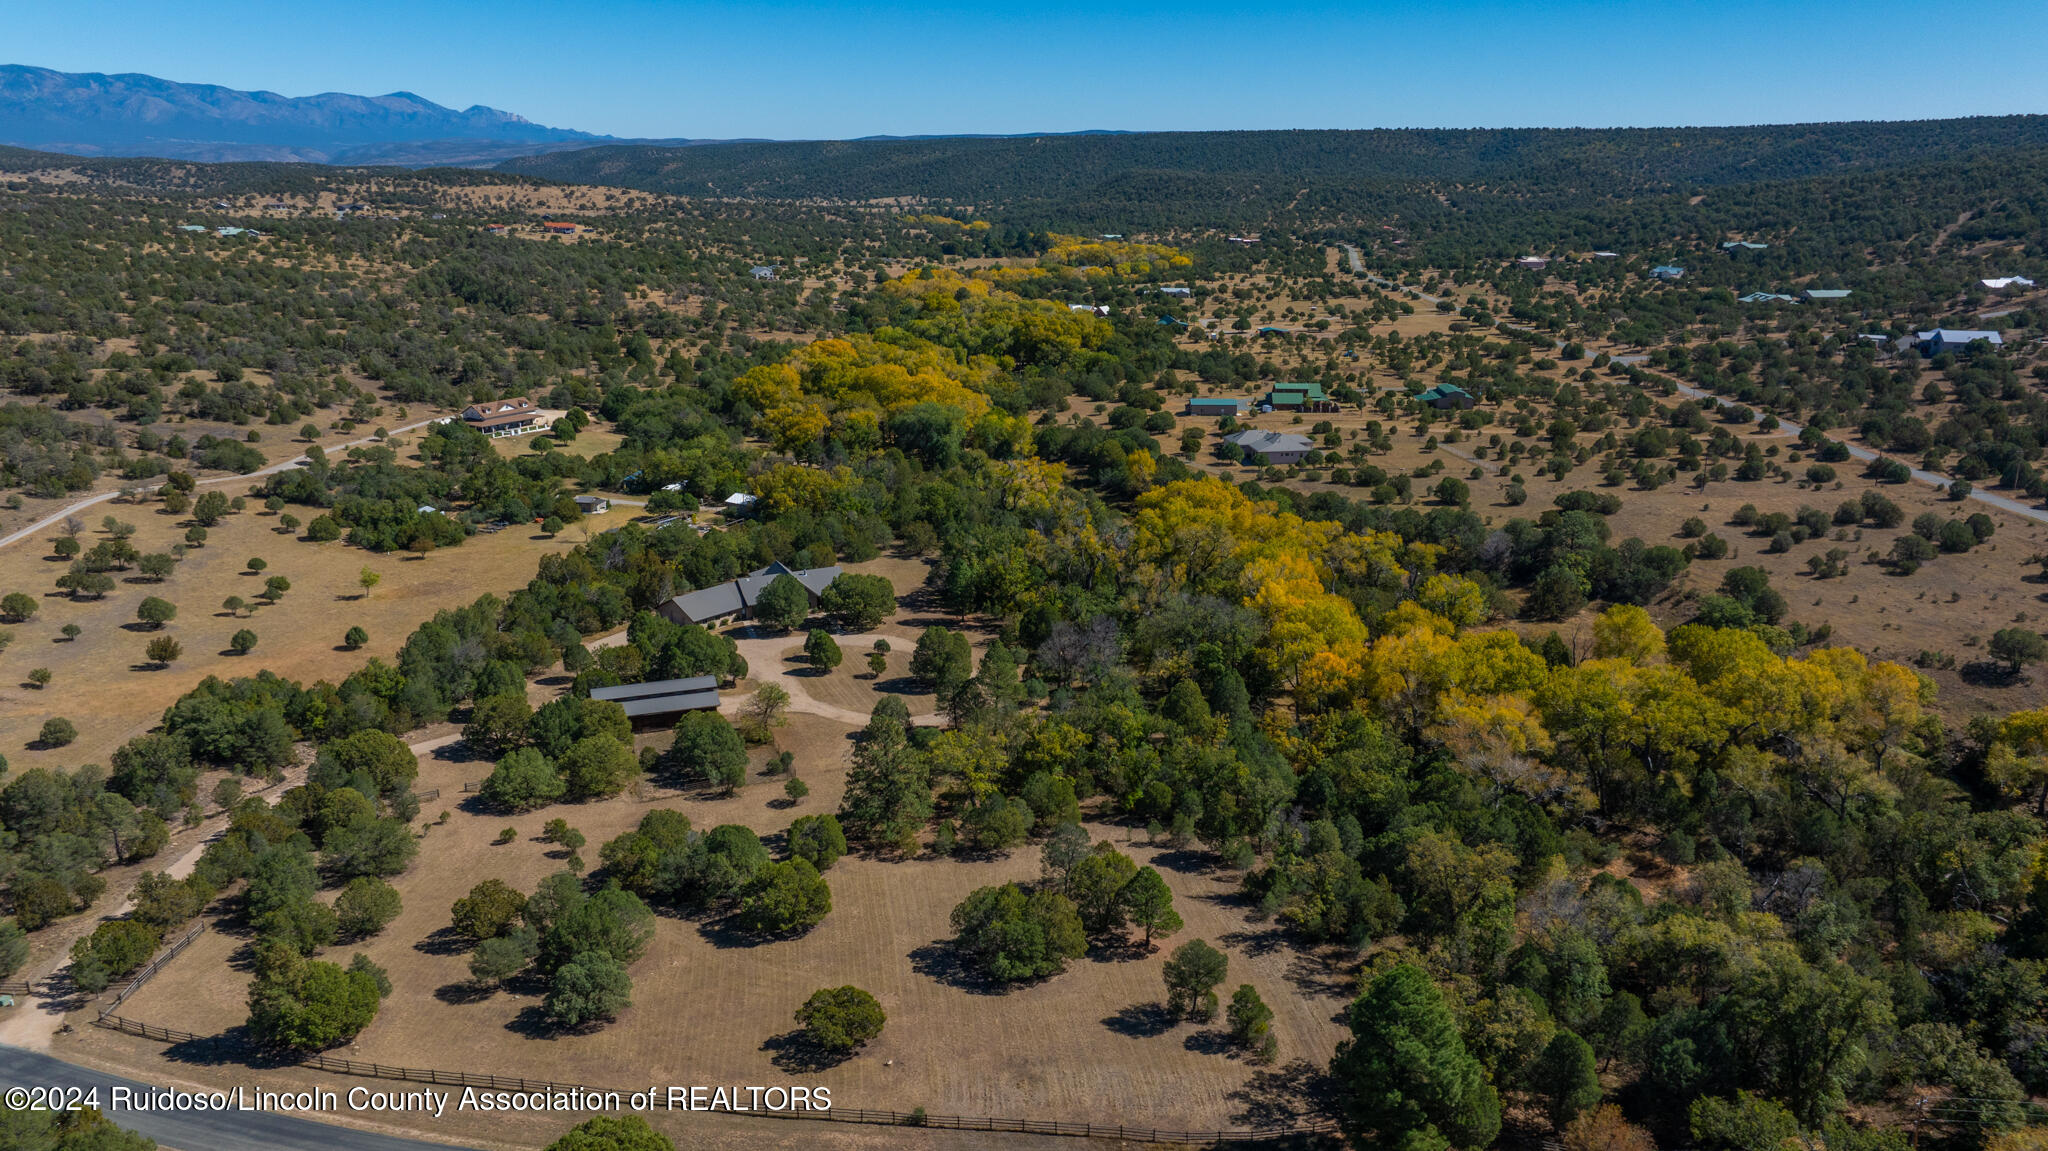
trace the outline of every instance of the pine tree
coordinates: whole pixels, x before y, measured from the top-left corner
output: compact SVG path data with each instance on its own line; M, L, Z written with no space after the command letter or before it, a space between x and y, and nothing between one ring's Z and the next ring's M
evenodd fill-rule
M1472 1148L1490 1145L1500 1129L1500 1102L1481 1064L1466 1049L1451 1011L1424 970L1402 963L1379 975L1349 1009L1352 1038L1341 1044L1331 1068L1346 1090L1346 1126L1356 1142L1399 1146L1410 1151L1438 1151L1449 1146Z

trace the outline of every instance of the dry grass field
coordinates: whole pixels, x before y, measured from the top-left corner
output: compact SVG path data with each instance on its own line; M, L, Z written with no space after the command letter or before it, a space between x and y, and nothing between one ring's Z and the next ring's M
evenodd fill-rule
M375 1023L342 1053L353 1059L481 1070L605 1086L664 1081L829 1084L841 1106L1198 1128L1283 1121L1302 1075L1246 1063L1222 1040L1220 1025L1169 1021L1158 1011L1166 950L1186 938L1208 938L1232 958L1228 989L1251 981L1275 1008L1282 1059L1325 1063L1342 1031L1336 1018L1354 989L1344 952L1305 953L1285 941L1277 925L1255 922L1236 892L1238 876L1197 855L1135 841L1127 828L1090 827L1168 878L1187 928L1149 953L1135 947L1081 959L1056 978L998 994L959 972L948 946L950 909L977 886L1039 876L1035 846L994 858L844 859L829 871L835 910L819 927L799 938L760 943L713 921L662 915L649 953L633 966L635 1006L606 1029L559 1035L546 1026L530 988L475 995L467 984L467 954L447 933L449 906L479 880L494 876L526 891L564 864L565 853L538 840L543 823L562 817L588 837L584 858L656 807L684 811L698 828L740 822L775 845L797 815L835 810L842 798L855 725L804 711L800 702L770 746L754 750L751 781L735 796L646 782L611 800L506 816L462 799L462 787L489 772L457 743L424 758L418 786L442 791L420 816L421 859L396 882L406 907L392 927L359 948L389 970L396 989ZM207 936L129 1002L123 1013L163 1026L213 1035L237 1027L246 1015L247 939L232 926ZM879 630L892 638L891 673L869 680L851 645L846 665L821 676L800 665L793 636L744 636L756 683L772 678L830 707L864 715L883 692L899 689L923 614L902 613ZM871 990L889 1013L889 1030L857 1058L822 1071L779 1062L795 1009L814 989L848 983ZM765 764L786 748L811 794L793 805ZM857 567L889 574L901 593L913 591L926 562L890 558ZM666 747L665 731L641 735L642 746ZM548 677L534 698L564 689L559 677ZM930 712L929 695L909 695L913 711ZM726 703L731 711L747 696L745 683ZM511 843L494 843L506 826L518 832ZM1033 1038L1014 1044L989 1041L1003 1035Z
M569 549L589 532L625 522L637 509L621 508L545 540L529 530L484 535L422 557L372 553L338 542L314 543L276 532L277 519L252 502L249 510L221 521L162 584L139 582L132 571L102 600L73 600L52 586L66 566L51 555L55 527L0 551L0 589L36 595L42 607L32 621L11 627L16 639L0 658L0 749L15 769L105 763L111 750L156 724L164 708L208 674L226 677L268 669L297 680L340 679L375 655L389 659L411 631L438 610L470 602L486 591L506 593L528 582L542 553ZM81 542L88 546L102 537L98 520L108 513L137 527L133 542L142 553L163 551L184 537L183 519L162 513L160 502L132 505L115 502L91 508ZM177 604L179 616L162 630L180 642L184 655L167 669L152 670L142 654L152 632L134 630L136 605L151 595ZM228 595L254 602L270 575L286 576L293 587L278 603L234 616L221 609ZM77 742L60 749L28 748L46 718L69 717L81 731ZM229 637L243 627L257 632L259 645L245 657L227 652ZM358 652L341 648L343 633L358 624L370 632L370 643ZM366 598L355 581L365 565L383 577ZM26 683L29 670L50 668L53 682L41 691ZM269 566L260 576L244 567L249 557L263 557ZM83 629L77 641L64 641L59 630L68 623Z

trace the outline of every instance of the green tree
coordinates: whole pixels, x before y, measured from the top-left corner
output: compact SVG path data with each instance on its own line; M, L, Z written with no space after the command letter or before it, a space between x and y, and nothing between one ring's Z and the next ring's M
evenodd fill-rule
M2038 662L2048 657L2048 641L2039 633L2024 627L2011 627L1996 631L1989 642L1987 651L1995 658L2004 661L2013 674L2018 674L2026 664Z
M484 987L495 986L525 969L538 953L538 936L531 928L520 926L479 942L468 964L472 981Z
M200 527L209 528L215 526L229 514L231 507L229 497L218 491L208 491L197 496L192 508L192 517Z
M451 920L456 931L472 940L481 941L498 935L519 919L528 902L527 897L500 880L495 878L482 881L473 886L467 895L457 900L451 908Z
M346 632L344 638L344 646L351 651L359 649L368 642L369 636L366 630L360 626L351 626Z
M267 561L259 557L252 557L245 562L245 570L252 572L259 573L267 569Z
M463 739L479 754L488 758L499 758L526 743L527 728L533 713L523 690L494 694L479 700L473 705L470 718L463 730Z
M276 575L266 578L264 590L260 595L265 600L274 603L290 590L292 585L288 578L280 575Z
M15 919L0 919L0 979L11 979L29 959L30 946L27 934Z
M402 901L398 891L382 879L370 876L359 876L346 884L336 900L337 927L346 938L357 939L374 935L395 919L402 909Z
M11 592L0 598L0 614L10 623L24 623L39 612L39 604L35 597L21 592Z
M571 797L579 800L608 797L624 790L639 773L639 763L630 746L608 735L593 735L577 740L563 755L556 765Z
M1554 1128L1560 1131L1582 1113L1598 1105L1602 1095L1593 1049L1585 1040L1568 1030L1559 1030L1544 1049L1531 1072L1531 1083L1538 1095L1544 1099Z
M717 711L686 712L677 722L667 760L668 769L688 777L700 778L731 793L745 782L748 765L745 743L738 732Z
M620 961L601 951L578 953L553 972L543 1006L546 1016L560 1027L573 1028L613 1019L631 1005L631 978Z
M74 724L66 718L58 717L46 720L39 730L38 742L46 747L64 747L77 739L78 731Z
M887 1020L882 1008L870 993L852 985L815 991L796 1012L795 1021L803 1027L808 1041L821 1050L836 1054L850 1053L880 1035Z
M800 626L809 614L811 605L808 591L800 581L786 573L775 577L758 596L753 611L755 618L771 626L787 630Z
M151 596L143 599L139 604L136 611L137 619L152 629L158 629L175 618L178 610L175 605L158 597Z
M1120 898L1132 922L1145 930L1144 942L1149 951L1155 936L1168 937L1182 929L1183 921L1173 907L1172 891L1154 868L1147 866L1140 869L1125 886Z
M828 869L847 852L847 843L836 815L828 814L797 817L789 827L786 837L787 847L791 858L807 860L819 873Z
M1005 983L1040 978L1061 972L1067 959L1078 957L1086 952L1086 937L1072 902L1057 893L1039 892L1028 895L1015 883L977 889L951 911L951 923L956 935L955 945L985 976Z
M381 580L381 575L364 565L359 572L357 580L358 585L361 589L361 596L366 598Z
M249 1029L263 1042L304 1051L321 1051L349 1041L375 1019L382 996L378 977L367 969L345 968L330 962L306 960L290 954L260 970L249 991Z
M843 659L840 647L829 633L821 629L814 629L809 632L804 647L804 653L813 666L829 671L839 666Z
M621 1116L597 1116L571 1129L548 1147L545 1151L675 1151L673 1142L653 1129L638 1115Z
M182 656L182 646L175 638L168 636L160 636L150 640L146 645L145 654L148 660L160 667L166 667Z
M742 898L737 920L748 930L771 934L791 934L808 930L822 920L832 909L829 886L808 859L795 858L787 861L772 862L760 869Z
M1228 958L1201 939L1189 941L1174 950L1161 970L1167 993L1166 1007L1175 1016L1191 1015L1202 1020L1212 1019L1217 1007L1216 987L1228 976Z
M1270 1062L1276 1053L1277 1043L1271 1028L1274 1013L1263 1001L1252 984L1241 984L1233 995L1226 1011L1226 1018L1232 1038L1242 1047L1255 1053L1263 1060Z
M971 646L966 635L933 625L922 632L913 654L910 668L911 674L932 684L940 698L948 698L973 675Z
M792 804L801 802L808 795L810 790L807 784L801 779L793 777L786 781L784 788L785 794Z
M229 640L229 648L237 655L245 655L257 645L258 635L252 630L244 628L236 631Z
M1500 1103L1481 1063L1467 1051L1453 1014L1423 969L1403 962L1381 972L1351 1006L1347 1017L1352 1036L1340 1045L1331 1070L1345 1092L1345 1126L1352 1139L1425 1151L1440 1151L1445 1147L1480 1148L1491 1144L1500 1129Z
M48 667L39 667L30 670L28 674L28 680L36 689L41 690L47 687L53 678L53 672Z
M885 654L877 651L872 651L865 656L871 679L879 679L887 670L887 658Z
M560 799L567 790L567 784L559 773L536 748L527 747L514 750L501 758L479 789L480 799L494 806L511 811L525 811L543 807Z
M836 620L843 629L851 633L867 632L878 626L896 610L896 597L890 581L881 576L845 573L835 577L820 596L819 608Z
M1744 1091L1738 1091L1733 1100L1705 1097L1694 1100L1689 1109L1689 1126L1696 1145L1704 1151L1777 1151L1792 1144L1801 1134L1800 1123L1790 1109L1772 1100Z

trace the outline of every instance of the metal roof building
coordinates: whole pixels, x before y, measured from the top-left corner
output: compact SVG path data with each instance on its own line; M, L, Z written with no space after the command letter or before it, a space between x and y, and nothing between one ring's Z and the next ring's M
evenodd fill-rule
M751 612L761 593L780 575L792 576L804 587L812 604L816 605L822 593L844 570L838 565L811 569L790 569L779 561L734 580L674 597L659 607L661 614L677 623L696 624Z
M590 699L619 702L629 719L699 710L715 710L719 703L717 677L705 675L701 676L599 688L591 690Z

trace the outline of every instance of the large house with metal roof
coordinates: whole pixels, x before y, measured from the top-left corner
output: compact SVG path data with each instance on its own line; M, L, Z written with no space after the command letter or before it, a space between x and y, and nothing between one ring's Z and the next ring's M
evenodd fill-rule
M1263 457L1267 464L1282 466L1301 463L1314 446L1312 441L1300 435L1259 430L1244 430L1225 437L1226 442L1234 444L1243 450L1247 458Z
M823 592L844 570L838 565L809 569L792 569L778 561L738 579L674 597L658 607L661 615L677 623L700 625L728 617L745 617L751 614L760 595L778 576L789 575L804 587L813 606L817 605Z
M1972 343L1982 341L1994 346L2001 346L2003 342L2001 333L1989 330L1970 330L1936 329L1931 331L1915 332L1915 342L1923 354L1931 357L1945 352L1962 350Z
M696 710L716 710L719 704L718 680L713 675L691 677L597 688L590 691L590 699L619 702L629 720L638 721Z
M1460 410L1470 409L1474 403L1474 397L1459 385L1444 383L1431 388L1419 394L1417 400L1436 409L1456 408Z
M1276 384L1261 402L1262 406L1277 410L1320 412L1334 412L1339 410L1339 405L1325 394L1321 385L1313 382L1289 382Z

